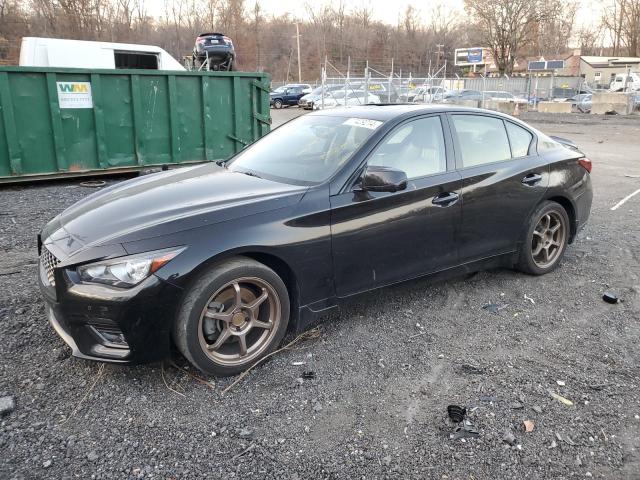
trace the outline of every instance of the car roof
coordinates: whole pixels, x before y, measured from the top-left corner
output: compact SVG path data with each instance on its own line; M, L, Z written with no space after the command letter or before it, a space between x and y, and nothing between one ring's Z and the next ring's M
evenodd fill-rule
M386 122L398 118L407 118L424 114L448 112L467 113L487 113L496 116L511 118L498 112L475 108L450 105L388 104L372 104L368 105L347 107L342 107L329 110L319 110L312 112L306 115L318 115L350 117L371 119Z

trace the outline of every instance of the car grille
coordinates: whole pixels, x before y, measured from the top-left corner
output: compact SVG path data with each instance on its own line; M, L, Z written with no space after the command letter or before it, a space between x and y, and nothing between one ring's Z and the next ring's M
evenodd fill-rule
M60 262L48 249L43 247L40 259L41 266L45 272L47 280L51 286L55 286L54 270Z

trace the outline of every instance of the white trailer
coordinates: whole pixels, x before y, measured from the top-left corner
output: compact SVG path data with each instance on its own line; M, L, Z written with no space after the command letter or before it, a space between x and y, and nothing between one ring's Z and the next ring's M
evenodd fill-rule
M33 37L24 37L22 40L19 65L24 66L78 68L101 69L142 69L165 70L185 70L185 68L165 50L157 46L90 41Z

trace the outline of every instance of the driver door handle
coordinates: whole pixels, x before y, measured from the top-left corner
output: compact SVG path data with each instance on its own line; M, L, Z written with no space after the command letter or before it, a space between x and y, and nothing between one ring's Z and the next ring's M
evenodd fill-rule
M436 195L431 202L435 205L442 207L446 207L450 206L454 204L458 201L459 197L458 193L452 192L447 192Z
M538 184L542 179L542 175L535 173L530 173L523 178L522 181L523 184L529 186L534 186Z

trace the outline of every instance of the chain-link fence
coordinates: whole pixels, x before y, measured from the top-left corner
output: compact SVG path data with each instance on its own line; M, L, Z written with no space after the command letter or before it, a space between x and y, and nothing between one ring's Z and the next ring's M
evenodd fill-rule
M321 81L316 84L306 81L314 90L310 96L311 100L305 99L301 105L319 109L345 105L349 106L376 103L447 103L488 108L503 109L508 112L510 108L535 109L540 101L560 102L569 101L575 104L579 99L578 95L591 91L582 78L550 75L544 76L531 75L515 77L487 77L480 75L473 77L442 77L443 69L437 71L430 77L421 77L403 76L402 72L391 73L387 75L372 68L366 67L363 72L342 72L329 64L322 68Z

